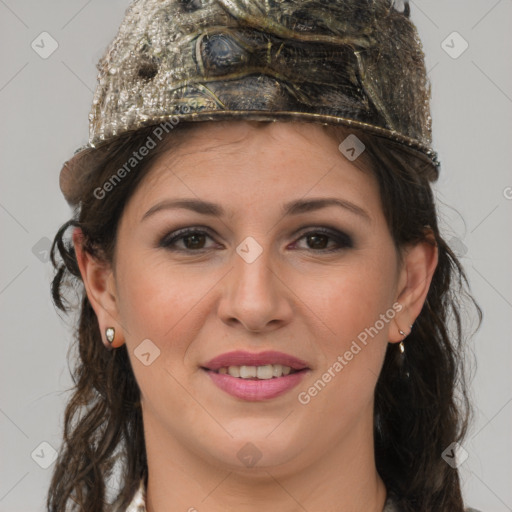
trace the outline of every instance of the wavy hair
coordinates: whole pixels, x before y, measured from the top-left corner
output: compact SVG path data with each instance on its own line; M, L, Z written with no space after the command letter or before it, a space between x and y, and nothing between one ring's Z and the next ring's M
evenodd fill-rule
M439 259L425 303L406 341L405 357L401 357L397 344L389 344L375 391L374 422L375 459L378 471L388 490L405 512L464 512L458 471L443 460L441 453L453 442L461 442L466 434L472 413L467 387L466 334L462 324L463 306L473 306L481 323L482 312L470 293L469 285L461 264L440 234L437 213L431 185L438 178L432 167L421 163L403 147L383 138L353 130L365 145L365 157L378 181L384 213L398 253L405 245L433 239L438 248ZM83 234L84 250L102 261L112 263L118 225L126 204L158 155L179 146L194 123L182 123L110 191L106 199L99 200L93 193L111 178L145 142L155 128L150 126L121 136L96 151L94 160L75 185L76 202L73 217L58 230L53 241L50 258L56 271L51 286L53 302L63 313L78 309L79 316L74 328L74 347L78 352L72 374L74 386L64 414L63 440L53 472L47 498L48 511L65 512L70 505L81 511L99 512L125 510L137 489L141 478L147 479L147 463L139 389L133 373L125 344L111 351L105 349L96 316L84 289L73 245L67 235L69 227L79 228ZM349 131L341 126L323 126L329 135L341 142ZM118 463L120 480L117 491L111 481ZM73 291L79 296L74 306L68 295Z

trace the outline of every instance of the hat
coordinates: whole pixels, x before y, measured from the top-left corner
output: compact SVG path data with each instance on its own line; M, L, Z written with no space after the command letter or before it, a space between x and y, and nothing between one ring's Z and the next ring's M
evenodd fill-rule
M431 145L430 86L426 73L422 45L414 25L410 20L408 3L387 0L135 0L127 10L118 32L98 64L98 83L89 117L89 143L77 150L72 158L64 164L60 177L61 190L70 204L76 203L72 186L87 167L87 161L92 152L121 135L146 126L172 122L236 119L259 120L290 120L342 125L367 132L396 142L437 173L440 163Z

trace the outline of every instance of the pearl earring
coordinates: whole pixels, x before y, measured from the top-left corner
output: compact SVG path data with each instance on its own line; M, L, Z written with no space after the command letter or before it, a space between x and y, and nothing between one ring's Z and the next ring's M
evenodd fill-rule
M114 340L115 336L115 329L112 327L108 327L105 331L105 335L107 340L109 344L112 344Z

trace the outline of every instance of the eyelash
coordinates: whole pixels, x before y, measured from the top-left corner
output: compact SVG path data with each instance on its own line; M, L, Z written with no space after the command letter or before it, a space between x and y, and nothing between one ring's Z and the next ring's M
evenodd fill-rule
M329 249L305 249L318 253L331 253L353 248L354 246L352 238L347 234L334 229L319 228L315 228L302 234L298 240L300 240L310 235L322 235L328 237L337 243L337 247ZM205 235L213 239L209 231L198 227L192 228L184 228L168 234L161 239L159 246L171 251L182 252L190 252L201 253L209 250L208 248L194 249L179 249L172 246L177 242L189 236L197 234L201 235Z

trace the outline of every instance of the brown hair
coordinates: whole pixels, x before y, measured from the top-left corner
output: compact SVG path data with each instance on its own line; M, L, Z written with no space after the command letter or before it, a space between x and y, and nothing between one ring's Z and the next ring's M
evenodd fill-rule
M441 454L452 442L460 442L465 436L471 412L466 384L465 355L465 336L461 320L462 308L466 303L474 307L481 322L481 310L469 293L469 286L461 264L440 235L431 184L437 177L437 173L398 145L382 138L355 132L366 147L365 155L373 164L372 171L378 180L384 213L397 248L427 239L425 226L429 226L438 247L439 259L424 306L407 340L405 360L400 359L396 344L388 344L383 367L376 386L374 417L375 453L377 468L389 492L396 496L399 505L405 512L463 512L463 503L458 472L442 459ZM149 127L121 136L98 151L94 164L83 175L76 193L79 200L72 219L65 223L56 234L50 256L56 271L52 286L52 296L57 307L65 312L71 308L65 292L74 287L81 303L76 335L78 358L73 373L75 387L65 410L63 442L54 470L47 501L48 509L53 512L64 512L70 500L82 511L124 510L133 496L142 477L147 478L147 463L139 389L133 373L125 344L111 352L105 349L95 314L84 290L73 246L65 237L69 227L78 227L83 231L85 251L107 262L111 262L116 240L117 227L125 205L159 154L182 143L192 123L183 123L116 185L105 199L97 199L93 192L108 180L150 136L154 127ZM111 501L108 496L114 491L111 480L116 463L120 463L121 488ZM347 136L347 129L337 126L325 126L326 131L340 142Z

